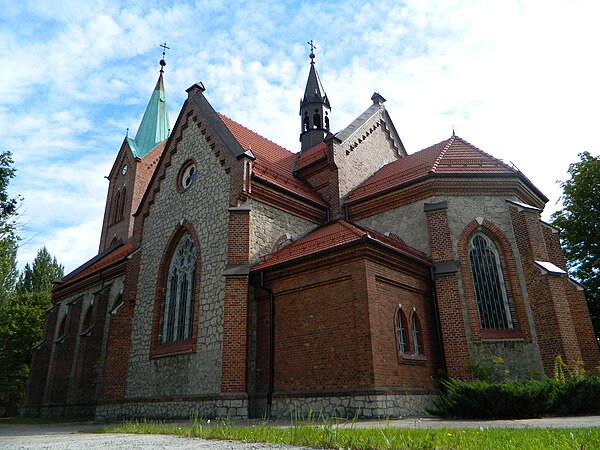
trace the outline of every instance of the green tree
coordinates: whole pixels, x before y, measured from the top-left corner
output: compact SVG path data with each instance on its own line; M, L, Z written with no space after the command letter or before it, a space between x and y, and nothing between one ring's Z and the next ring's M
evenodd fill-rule
M31 266L27 264L20 276L14 293L0 307L0 406L4 406L6 415L14 415L25 393L26 381L28 376L33 346L40 340L42 335L45 312L51 305L51 295L52 281L63 276L63 267L48 252L45 248L41 248Z
M600 339L600 156L593 157L589 152L584 152L579 155L580 161L570 164L568 171L571 178L561 184L563 191L562 199L563 203L563 209L553 214L551 223L561 231L562 245L570 272L586 289L586 296L597 338Z
M11 198L8 192L8 187L11 179L14 178L16 170L12 166L13 162L11 153L7 151L0 152L0 305L7 301L12 294L18 274L16 266L16 260L17 244L18 238L16 234L16 222L18 198Z
M13 295L16 282L18 278L17 261L17 244L15 239L11 238L7 238L3 239L0 239L0 307Z
M8 151L0 152L0 242L7 238L12 239L16 239L16 222L18 198L11 198L8 192L8 186L12 178L14 178L16 170L13 166L12 154Z
M35 292L39 293L43 292L49 294L52 288L52 283L55 279L60 278L64 275L64 270L63 266L59 264L55 257L52 257L44 246L38 253L31 266L27 263L17 282L17 293ZM50 299L48 296L48 303Z

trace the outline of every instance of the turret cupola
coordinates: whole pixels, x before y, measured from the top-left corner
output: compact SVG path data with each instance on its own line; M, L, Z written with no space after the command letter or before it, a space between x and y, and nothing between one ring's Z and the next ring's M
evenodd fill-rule
M330 113L331 107L327 96L318 76L315 66L315 56L314 52L315 48L310 40L309 45L311 46L309 75L304 95L300 102L301 134L300 132L301 151L304 151L322 142L329 132L330 126Z

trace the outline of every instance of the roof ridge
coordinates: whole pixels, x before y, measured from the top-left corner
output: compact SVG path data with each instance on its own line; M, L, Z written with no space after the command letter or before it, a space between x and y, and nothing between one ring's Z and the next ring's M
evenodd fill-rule
M464 144L470 147L479 153L484 156L492 159L512 171L521 172L519 170L500 159L485 151L476 146L463 138L456 135L452 135L459 140Z
M450 148L454 141L457 136L454 133L448 140L448 142L444 148L443 148L434 162L430 170L429 169L429 173L434 173L437 169L437 168L443 157L448 150Z
M417 172L419 168L428 166L428 162L424 162L414 166L398 172L394 172L387 176L383 178L378 179L374 181L365 180L365 182L354 189L352 192L353 193L359 192L373 185L378 185L383 184L388 181L399 177L407 173L413 172ZM395 162L394 160L390 165Z
M365 236L369 233L358 226L351 223L343 219L337 219L339 220L335 221L345 228L352 232L357 233L361 236ZM335 223L333 223L329 225L333 225Z

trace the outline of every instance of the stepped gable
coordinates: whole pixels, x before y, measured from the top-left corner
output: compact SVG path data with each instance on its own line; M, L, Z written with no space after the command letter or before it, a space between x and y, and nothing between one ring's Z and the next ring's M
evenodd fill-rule
M425 149L391 163L385 166L349 194L349 200L353 201L366 198L403 185L414 182L430 175L483 175L487 176L501 174L521 174L518 170L472 145L460 137L454 135L448 139Z
M265 256L263 260L252 268L254 272L312 255L317 254L363 240L378 243L402 252L411 256L428 262L425 254L405 244L402 240L387 236L370 229L364 229L340 219L332 223L319 227L299 240Z
M305 199L322 206L327 206L326 202L304 183L293 176L291 169L297 155L252 131L222 114L216 113L243 149L250 150L256 158L253 164L253 175L262 180L289 191Z

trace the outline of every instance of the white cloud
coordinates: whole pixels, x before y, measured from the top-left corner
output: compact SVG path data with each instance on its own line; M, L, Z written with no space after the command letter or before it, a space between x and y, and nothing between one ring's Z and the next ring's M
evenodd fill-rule
M369 106L373 90L381 93L407 148L411 153L450 136L453 126L459 135L493 155L516 164L550 199L548 211L555 209L560 190L554 181L565 178L567 166L585 149L597 154L600 142L595 129L600 92L596 87L600 72L594 57L600 32L595 22L600 10L595 1L527 1L483 2L477 1L337 2L193 2L107 1L84 3L67 0L55 4L42 1L8 2L0 19L0 36L5 46L0 94L4 100L0 109L0 140L14 155L19 172L11 191L24 193L28 235L35 234L34 244L45 245L64 265L81 263L96 251L106 192L106 176L127 129L134 134L158 74L159 44L167 40L169 47L165 78L172 125L186 95L184 90L198 80L205 82L207 97L216 109L289 149L298 150L298 106L309 68L307 40L313 39L317 47L317 67L332 105L332 127L340 130ZM21 264L31 260L38 248L20 251Z

